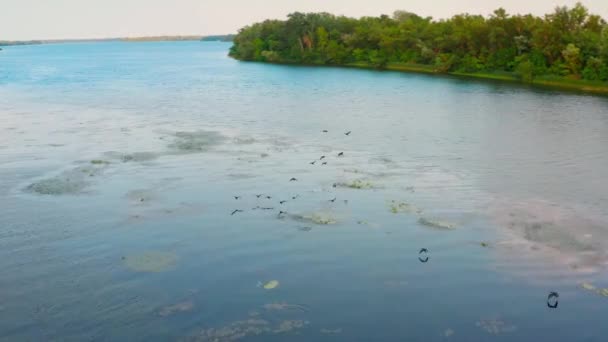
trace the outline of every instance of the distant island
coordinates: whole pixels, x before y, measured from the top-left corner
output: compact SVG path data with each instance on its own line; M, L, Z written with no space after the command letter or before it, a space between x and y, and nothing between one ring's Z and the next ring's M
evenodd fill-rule
M112 38L75 39L38 40L22 41L0 41L0 46L6 46L29 45L42 44L65 43L92 42L122 41L125 42L147 42L170 41L216 41L231 42L236 35L232 34L226 35L208 35L210 36L198 35L172 36L156 36L134 37Z
M530 15L510 15L502 8L495 11L488 18L480 15L460 14L446 20L436 20L404 11L397 11L391 16L352 18L324 13L291 13L286 20L268 20L242 28L236 36L229 54L235 59L273 63L342 66L465 76L559 87L608 94L608 24L600 16L592 14L578 2L573 8L557 7L554 12L541 17Z

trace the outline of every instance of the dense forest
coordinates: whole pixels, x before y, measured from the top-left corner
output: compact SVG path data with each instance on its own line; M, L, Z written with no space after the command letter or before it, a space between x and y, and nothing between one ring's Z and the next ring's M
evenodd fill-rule
M531 15L510 15L503 9L496 10L488 17L466 14L456 15L449 19L435 20L430 17L424 18L406 11L396 11L392 16L366 17L358 19L324 13L291 13L286 20L269 20L242 28L234 39L230 54L235 59L268 62L337 65L356 65L384 68L393 64L416 65L438 73L458 72L467 73L502 73L514 75L527 82L542 75L554 75L576 80L608 81L608 26L603 18L589 13L588 9L578 2L573 8L557 7L553 12L542 17Z

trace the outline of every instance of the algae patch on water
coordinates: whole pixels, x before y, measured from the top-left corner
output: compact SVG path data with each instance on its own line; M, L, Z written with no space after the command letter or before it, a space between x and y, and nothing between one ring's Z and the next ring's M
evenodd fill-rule
M581 287L582 288L588 291L593 292L601 296L608 297L608 288L598 288L592 284L585 282L580 285Z
M309 324L309 321L299 320L287 320L281 321L274 325L270 322L263 319L251 318L251 319L236 321L222 327L205 329L188 339L192 341L213 342L236 341L262 335L271 336L269 335L284 334L297 331Z
M280 285L279 281L275 280L271 280L264 284L263 285L262 287L267 290L275 289L276 288Z
M195 153L207 151L212 147L217 145L225 141L226 137L218 132L210 131L204 131L187 132L176 132L174 135L174 141L168 146L171 148L181 153Z
M334 184L334 187L346 188L355 189L373 189L374 185L369 181L360 179L354 179L356 180L345 182L339 182Z
M312 223L318 225L332 225L338 223L337 219L330 213L326 212L316 212L311 214L293 214L289 215L290 218L296 221L307 223Z
M305 312L309 310L306 306L298 304L290 304L283 302L280 303L273 303L265 304L264 303L263 308L268 311L287 311L289 310Z
M27 186L23 191L35 193L42 195L65 195L82 193L91 183L91 178L99 175L103 172L105 165L92 165L89 167L77 167L73 169L65 171L53 177L42 179Z
M108 151L103 154L108 158L114 159L124 163L135 162L145 162L154 160L160 157L160 153L154 152L146 152L148 151L138 152L127 153L112 151ZM95 160L98 162L105 162L102 160ZM109 161L102 164L109 164Z
M128 256L124 258L124 263L126 267L134 271L141 272L153 272L153 273L165 271L174 267L178 259L176 255L172 253L151 251L141 254Z
M434 219L429 218L421 217L418 221L420 224L434 229L445 230L452 230L456 228L455 224L445 221Z
M391 212L395 214L402 213L414 214L418 214L422 213L422 210L408 203L404 202L399 202L394 200L390 202L389 207Z
M184 301L186 302L182 302L167 306L163 308L158 312L161 317L165 317L170 316L177 313L189 311L193 309L195 304L191 301Z

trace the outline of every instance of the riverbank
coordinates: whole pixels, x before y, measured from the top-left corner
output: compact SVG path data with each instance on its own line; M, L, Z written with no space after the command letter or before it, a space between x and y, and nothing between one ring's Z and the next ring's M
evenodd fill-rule
M608 82L601 82L582 80L578 80L555 76L545 75L536 77L530 82L523 82L515 73L501 72L479 72L475 73L453 72L442 73L437 71L433 66L417 64L390 63L381 69L370 64L362 63L350 63L343 66L366 69L386 70L404 72L423 73L437 75L445 75L476 79L490 80L495 81L516 83L524 85L530 85L561 90L575 91L603 95L608 95Z
M508 82L516 84L546 88L557 90L570 91L608 96L608 82L579 80L550 75L545 75L536 77L530 82L522 81L516 73L502 72L479 72L475 73L455 72L438 72L434 66L421 64L399 63L389 63L383 67L379 67L368 63L359 62L340 65L332 65L317 63L275 62L260 62L263 63L299 66L355 68L382 71L394 71L408 73L418 73L442 76L449 76L481 80L501 82ZM259 61L240 60L250 62L257 62Z

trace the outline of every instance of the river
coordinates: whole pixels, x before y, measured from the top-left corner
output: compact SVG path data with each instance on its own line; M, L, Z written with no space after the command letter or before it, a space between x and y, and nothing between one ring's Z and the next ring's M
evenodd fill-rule
M349 341L604 341L608 333L608 275L608 98L486 82L413 74L337 68L287 66L240 62L227 58L229 43L171 42L104 42L5 47L0 59L0 340L40 340Z

